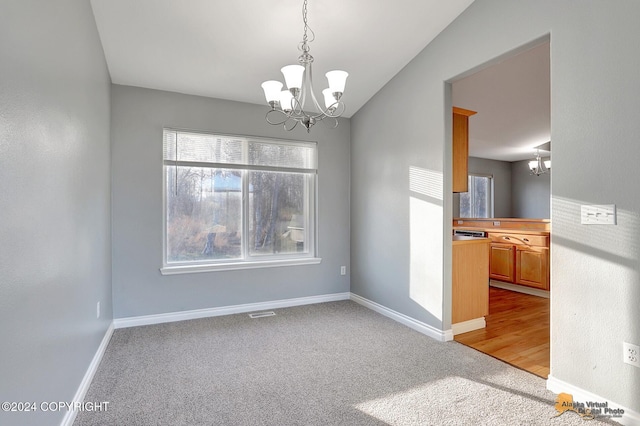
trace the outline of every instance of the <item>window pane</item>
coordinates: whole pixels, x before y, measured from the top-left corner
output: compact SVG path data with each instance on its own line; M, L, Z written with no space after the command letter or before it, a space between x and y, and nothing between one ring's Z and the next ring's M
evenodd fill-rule
M489 196L490 192L489 183L489 178L485 177L472 176L471 178L474 195L473 216L479 218L485 218L489 217Z
M241 171L235 170L192 167L183 167L165 166L166 175L167 259L168 263L174 262L197 261L216 259L232 259L241 257L242 199Z
M487 218L491 216L492 195L491 190L491 177L483 176L476 176L470 175L468 179L468 184L469 192L460 193L460 217L469 218Z
M220 263L250 263L256 260L309 257L314 256L314 238L315 174L317 170L317 147L315 143L299 141L286 141L244 136L220 135L165 129L163 143L165 198L165 266L185 266L191 263L195 266Z
M471 212L471 193L469 192L462 192L464 193L460 193L460 217L464 218L468 218L472 217Z
M305 201L307 197L307 177L303 174L256 171L251 171L249 175L250 188L249 207L249 226L250 230L249 247L250 255L259 255L263 254L308 252L308 205Z

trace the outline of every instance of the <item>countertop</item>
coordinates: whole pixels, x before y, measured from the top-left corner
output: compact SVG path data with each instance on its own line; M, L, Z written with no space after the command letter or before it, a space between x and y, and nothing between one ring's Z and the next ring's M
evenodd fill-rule
M459 225L461 226L454 226L453 229L464 230L471 230L498 233L522 234L531 235L536 235L549 236L551 232L542 230L519 229L515 229L495 227L478 227Z
M452 237L452 241L453 245L466 244L472 244L489 243L491 240L488 238L481 238L466 236L457 235L453 235Z
M549 236L551 232L551 224L549 219L521 218L453 218L453 229L482 231L486 232L523 234Z

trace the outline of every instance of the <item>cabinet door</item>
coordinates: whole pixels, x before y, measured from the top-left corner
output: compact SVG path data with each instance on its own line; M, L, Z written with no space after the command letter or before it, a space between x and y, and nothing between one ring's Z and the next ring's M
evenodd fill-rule
M453 192L468 192L468 117L464 115L453 113L453 120Z
M457 323L479 318L488 315L489 291L488 285L489 265L489 243L473 243L467 244L453 244L452 298L452 323Z
M453 171L452 174L452 191L456 193L468 191L468 147L469 117L477 112L456 107L453 107L452 146Z
M514 282L515 246L512 245L492 243L490 249L490 278L508 282Z
M549 249L542 247L518 247L516 255L516 283L545 290L549 290Z

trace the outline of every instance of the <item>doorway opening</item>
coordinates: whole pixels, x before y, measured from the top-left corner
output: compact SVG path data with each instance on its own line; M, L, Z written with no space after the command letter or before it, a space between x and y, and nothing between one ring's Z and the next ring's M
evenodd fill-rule
M489 296L487 313L472 331L453 326L455 340L544 378L548 376L550 369L550 232L551 167L546 173L536 174L530 170L529 162L535 160L537 147L544 161L551 162L550 90L550 42L547 36L475 72L470 72L451 83L452 106L478 112L468 119L468 173L472 176L490 176L492 184L492 191L453 196L453 229L484 230L489 238L490 264ZM477 199L491 208L476 208L467 204ZM472 266L453 264L454 268L468 268ZM473 184L468 192L477 190Z

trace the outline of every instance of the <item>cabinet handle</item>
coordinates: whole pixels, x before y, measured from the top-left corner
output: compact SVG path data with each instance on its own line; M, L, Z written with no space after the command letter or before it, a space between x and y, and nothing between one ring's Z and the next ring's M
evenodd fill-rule
M510 240L510 238L505 236L506 237L502 237L506 240Z
M529 242L529 239L525 238L524 237L523 241L528 242Z

